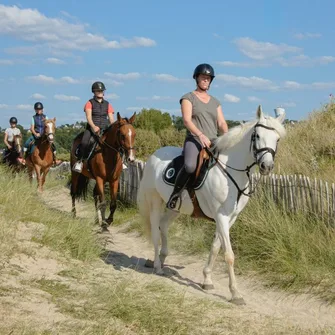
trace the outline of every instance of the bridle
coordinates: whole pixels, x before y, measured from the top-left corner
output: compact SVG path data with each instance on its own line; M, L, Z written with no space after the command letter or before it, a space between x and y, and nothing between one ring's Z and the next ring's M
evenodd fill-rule
M276 129L272 127L269 127L259 123L254 126L254 130L251 136L250 143L250 151L253 150L253 156L255 161L249 166L244 169L237 169L230 166L222 162L218 157L214 156L213 152L209 149L206 151L212 156L216 163L211 166L212 167L218 163L220 168L230 179L238 190L237 203L242 195L250 197L255 191L260 180L259 179L253 189L249 190L246 194L246 191L251 183L250 172L253 166L258 165L261 160L265 154L270 153L274 161L277 149L275 150L269 147L264 147L257 150L256 143L256 134L257 136L256 129L258 127L262 127L269 130L276 131ZM248 178L248 182L247 186L243 189L240 188L236 181L233 177L227 170L227 168L240 172L245 172ZM257 157L259 153L263 153L258 160Z
M104 134L109 131L109 129L115 124L110 125L98 138L100 144L103 145L104 145L118 153L121 157L123 162L126 154L127 153L129 157L129 152L132 150L136 151L135 147L126 148L122 145L121 136L122 136L121 133L120 129L124 126L129 125L131 124L128 121L128 119L126 119L127 123L122 124L121 125L119 121L118 127L116 132L116 136L118 148L116 148L110 145L104 140L102 138L103 134Z

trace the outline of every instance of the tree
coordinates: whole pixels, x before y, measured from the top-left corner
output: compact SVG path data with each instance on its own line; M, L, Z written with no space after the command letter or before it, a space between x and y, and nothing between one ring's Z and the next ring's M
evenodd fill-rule
M142 109L140 113L137 115L134 123L134 127L146 130L151 130L155 132L157 134L160 130L172 127L172 119L169 113L165 112L166 113L163 113L159 110L151 108L152 109Z

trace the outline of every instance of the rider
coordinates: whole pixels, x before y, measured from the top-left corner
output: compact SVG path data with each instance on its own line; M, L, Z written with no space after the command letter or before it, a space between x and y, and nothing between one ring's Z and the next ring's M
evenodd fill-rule
M198 155L202 148L209 148L215 141L218 136L218 130L222 133L228 132L228 127L224 117L220 101L207 93L215 76L213 66L204 63L197 66L194 71L193 78L196 82L196 89L182 96L180 100L183 121L187 131L183 149L184 161L184 165L178 174L176 178L174 189L167 203L166 207L175 211L176 203L188 181L191 174L196 170Z
M10 125L10 128L5 129L4 144L6 145L6 149L3 154L3 161L5 162L7 156L9 155L10 151L13 147L14 140L14 136L21 135L21 132L19 128L17 128L17 124L18 122L16 117L11 117L9 121ZM23 160L21 156L22 156L22 153L20 153L20 157L18 157L18 160L21 164Z
M24 145L24 149L25 157L26 158L28 151L28 149L32 142L36 140L42 136L44 131L44 120L47 120L48 118L43 112L44 107L42 103L37 101L34 105L35 115L32 117L30 130L32 134L27 140ZM56 148L54 143L52 143L53 159L53 163L56 164Z
M78 161L74 164L73 169L76 172L81 173L83 166L83 160L87 159L89 147L91 136L96 135L100 136L100 131L106 129L108 125L114 123L114 110L112 106L108 101L104 99L104 92L106 89L104 83L97 81L92 84L91 90L94 95L92 99L88 100L84 107L85 112L87 121L86 129L82 138L79 154Z

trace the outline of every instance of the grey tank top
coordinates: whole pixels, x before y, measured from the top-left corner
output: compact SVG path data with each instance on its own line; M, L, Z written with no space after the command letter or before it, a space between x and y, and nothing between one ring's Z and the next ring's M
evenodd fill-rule
M189 100L192 105L192 121L199 130L211 140L218 138L217 117L217 108L220 104L219 100L212 96L211 95L208 103L202 102L193 92L189 92L181 97L180 101L180 105L183 99ZM187 137L192 135L187 129Z

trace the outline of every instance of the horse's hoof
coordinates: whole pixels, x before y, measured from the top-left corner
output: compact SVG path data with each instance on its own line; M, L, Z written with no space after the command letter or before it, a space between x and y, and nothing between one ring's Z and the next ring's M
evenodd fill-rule
M163 270L164 269L159 269L161 270L156 270L155 273L157 276L165 276L165 274Z
M241 297L239 298L234 298L229 301L230 302L234 304L239 306L246 305L246 304L243 298Z
M203 284L202 287L203 290L213 290L214 289L214 285L212 284Z
M154 268L154 262L152 260L148 259L147 259L144 265L145 267L150 268Z
M101 225L101 233L109 233L109 229L108 229L107 225L103 225L102 227Z

